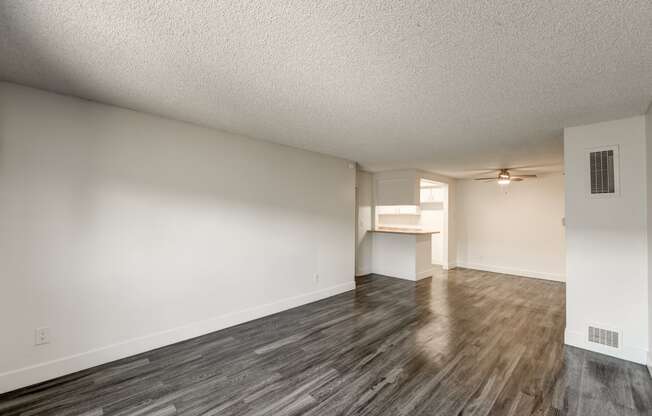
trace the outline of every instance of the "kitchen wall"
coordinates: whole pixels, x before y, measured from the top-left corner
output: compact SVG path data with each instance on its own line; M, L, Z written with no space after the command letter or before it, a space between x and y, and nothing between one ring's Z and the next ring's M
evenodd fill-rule
M561 173L541 175L537 178L509 184L503 187L494 182L488 183L470 180L459 180L457 188L457 266L539 278L563 281L565 277L565 241L562 220L564 213L564 180Z
M432 204L426 204L421 208L420 222L421 228L439 230L440 234L433 234L431 240L431 247L432 255L431 260L432 264L439 265L443 265L443 240L441 232L443 228L443 221L444 213L443 209L433 209Z
M645 364L648 347L648 280L649 276L647 234L646 133L645 116L630 118L564 129L565 186L566 204L567 278L566 291L567 314L566 341L569 344ZM612 197L590 197L588 172L588 151L593 147L619 145L620 194ZM616 349L587 342L587 326L591 324L621 332L622 348Z
M450 269L456 267L457 261L457 246L458 242L457 217L457 188L458 180L444 176L421 171L421 178L432 181L448 185L443 188L443 196L444 202L442 208L442 234L441 243L442 257L441 262L444 269Z
M372 272L372 251L373 235L370 231L373 227L374 212L373 211L373 174L358 169L356 178L357 198L357 221L356 244L356 275L360 276L368 274Z
M647 364L652 376L652 242L650 241L652 238L652 103L646 113L646 153L647 205L646 209L647 213L647 233L648 255L648 338L649 336Z
M430 187L434 184L426 181L421 181L421 206L420 224L422 228L427 229L436 230L440 232L431 236L431 263L435 265L443 265L443 260L444 256L443 249L443 243L444 237L442 233L444 229L444 217L447 213L445 212L444 207L447 191L445 187Z
M0 329L0 392L5 391L202 334L322 298L354 288L355 204L355 168L347 161L135 112L0 82ZM35 328L50 328L50 344L34 347Z
M443 237L441 231L443 230L445 212L440 205L437 209L433 208L433 204L423 204L418 215L410 214L385 214L377 215L378 226L418 229L438 230L440 232L432 235L431 249L432 253L431 260L432 264L439 265L443 265Z
M447 177L419 170L400 170L374 173L374 181L392 181L401 191L406 193L405 197L398 191L392 192L390 196L400 196L399 203L414 205L419 204L420 198L420 183L421 179L443 184L442 193L443 204L437 207L441 216L441 236L437 244L441 245L441 257L440 261L444 269L454 268L456 264L456 246L457 242L456 231L456 215L455 200L457 180ZM403 226L410 227L423 227L421 216L416 216L411 214L386 216L381 217L379 208L376 212L379 221L377 225ZM426 222L432 220L427 211L423 217ZM383 204L375 198L374 203L379 205ZM393 205L391 201L388 205Z

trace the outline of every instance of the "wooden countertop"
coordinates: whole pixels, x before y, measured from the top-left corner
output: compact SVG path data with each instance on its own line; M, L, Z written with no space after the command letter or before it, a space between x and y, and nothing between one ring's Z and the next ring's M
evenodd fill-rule
M370 230L371 232L399 234L418 235L437 234L441 231L427 230L410 228L388 227L377 227L376 229Z

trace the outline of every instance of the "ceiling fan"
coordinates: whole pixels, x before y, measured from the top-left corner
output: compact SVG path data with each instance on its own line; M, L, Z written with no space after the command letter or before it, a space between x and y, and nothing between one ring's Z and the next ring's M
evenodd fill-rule
M488 181L497 181L498 184L502 185L506 185L513 181L522 181L528 178L535 178L538 176L533 174L519 175L511 175L508 169L499 169L497 177L476 178L473 180Z

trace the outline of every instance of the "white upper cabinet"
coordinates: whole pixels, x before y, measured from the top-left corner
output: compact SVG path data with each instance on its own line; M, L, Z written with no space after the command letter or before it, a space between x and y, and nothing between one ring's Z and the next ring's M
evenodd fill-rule
M375 175L374 182L374 187L375 205L380 206L418 206L420 203L420 195L419 180L415 172L409 171L396 171L394 172L383 172Z

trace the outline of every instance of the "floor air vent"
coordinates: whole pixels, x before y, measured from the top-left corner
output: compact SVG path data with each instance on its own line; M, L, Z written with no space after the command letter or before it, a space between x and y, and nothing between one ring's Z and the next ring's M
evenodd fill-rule
M619 332L615 331L592 326L589 326L588 337L588 341L590 342L599 344L615 348L619 348Z

